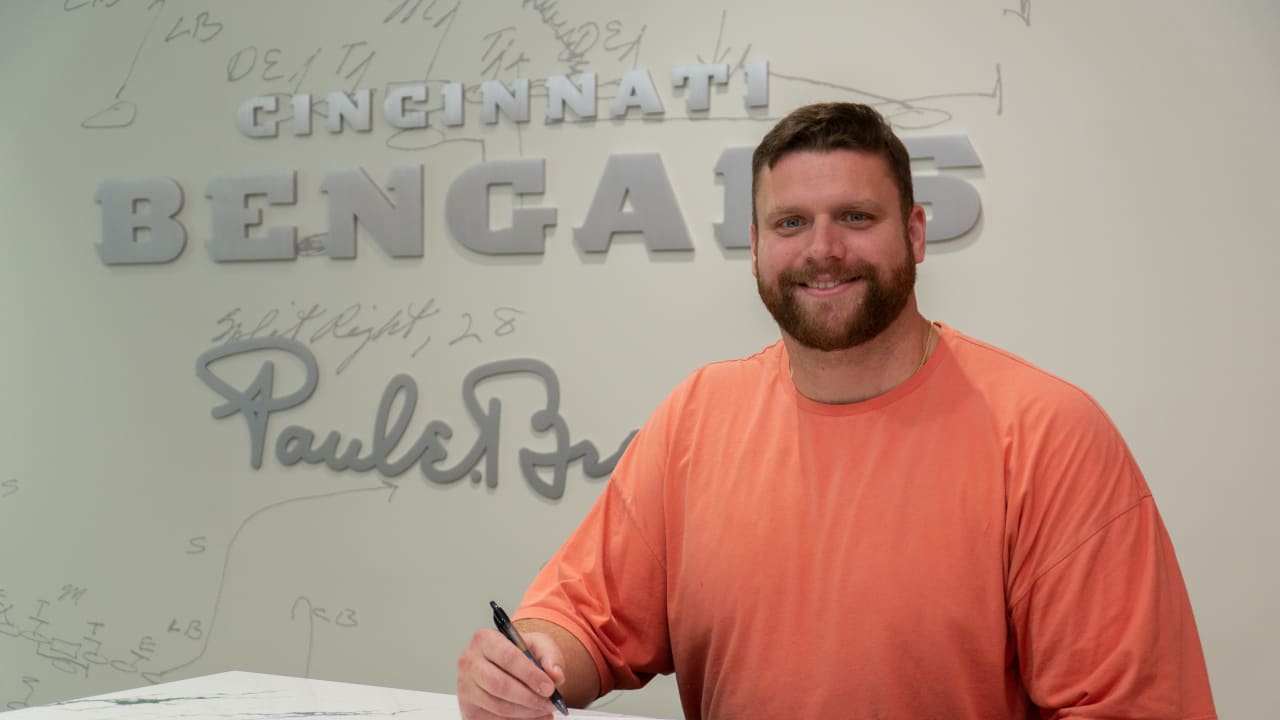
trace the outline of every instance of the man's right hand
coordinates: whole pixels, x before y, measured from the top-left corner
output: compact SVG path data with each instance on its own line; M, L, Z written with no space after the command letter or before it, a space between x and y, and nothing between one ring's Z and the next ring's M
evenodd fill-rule
M549 698L556 686L565 683L564 660L560 649L551 637L541 632L521 632L526 645L546 670L541 670L504 636L496 630L485 628L476 632L458 662L457 699L464 720L479 720L552 717L556 711Z

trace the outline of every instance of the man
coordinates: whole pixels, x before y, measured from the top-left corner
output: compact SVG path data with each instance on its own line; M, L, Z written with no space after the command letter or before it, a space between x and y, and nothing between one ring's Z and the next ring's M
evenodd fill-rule
M925 214L913 200L908 153L879 115L866 105L824 104L799 108L770 131L753 155L752 261L760 295L781 329L781 341L748 358L704 366L667 397L631 444L592 512L530 586L516 620L546 674L494 630L480 630L459 660L458 695L464 718L548 717L553 683L571 705L581 706L616 688L638 687L656 674L675 672L686 718L858 717L863 718L1213 718L1215 714L1195 624L1173 549L1140 471L1110 420L1085 393L1010 355L921 316L914 293L915 267L925 254Z

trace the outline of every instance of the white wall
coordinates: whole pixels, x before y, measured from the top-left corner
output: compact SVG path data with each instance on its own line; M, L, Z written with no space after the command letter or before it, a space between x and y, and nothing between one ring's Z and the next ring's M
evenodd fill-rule
M876 102L908 136L966 133L983 167L951 173L979 189L983 219L965 238L931 245L919 287L926 314L1014 351L1086 388L1111 412L1147 474L1180 554L1223 718L1276 718L1280 708L1269 686L1280 670L1274 609L1280 599L1274 444L1280 388L1272 368L1280 348L1271 278L1280 258L1274 215L1280 117L1280 11L1270 0L1085 2L990 0L857 3L797 0L763 11L758 3L445 2L307 3L303 2L7 2L0 10L0 135L4 324L0 371L0 709L235 668L450 692L458 653L494 598L513 606L533 573L576 523L602 487L573 465L562 500L543 499L520 474L517 450L555 447L528 425L546 392L530 375L492 381L479 395L503 399L499 484L433 485L415 468L395 478L277 462L274 438L291 423L370 442L378 399L394 374L410 373L421 391L409 437L439 419L454 427L453 465L477 436L460 398L463 375L495 359L537 358L555 369L570 435L611 452L684 374L705 361L752 352L777 335L754 295L746 254L715 243L725 195L713 169L724 148L753 145L772 121L800 103L834 98ZM235 130L235 109L250 95L373 87L378 98L394 82L536 78L568 72L557 32L582 50L583 67L608 82L634 66L650 69L666 112L548 126L535 99L532 122L484 124L470 105L465 126L397 135L377 115L370 133L341 132L253 140ZM297 225L301 237L326 231L325 173L360 166L378 183L404 163L425 166L425 255L390 259L363 233L355 261L309 256L278 263L217 263L209 258L207 180L216 175L297 170L297 204L265 209L266 226ZM265 313L321 305L330 317L359 302L363 326L433 301L437 311L404 337L387 335L358 351L355 339L314 337L319 386L306 403L271 416L262 469L251 469L246 420L210 416L222 399L195 376L196 357L215 346L231 309L251 328ZM546 194L521 201L497 190L491 213L499 225L515 206L559 208L542 255L482 256L458 244L444 224L445 193L455 176L483 159L546 157ZM697 249L651 253L638 237L616 238L608 254L585 255L573 244L610 153L658 152ZM102 234L95 192L106 179L170 177L183 187L187 250L169 265L105 266L94 249ZM744 111L741 73L693 120L667 74L677 64L769 59L769 107ZM614 708L673 716L679 712L670 683L612 704ZM244 387L263 358L229 360L219 372ZM280 355L277 396L299 384L297 365ZM521 311L510 327L492 317L503 306Z

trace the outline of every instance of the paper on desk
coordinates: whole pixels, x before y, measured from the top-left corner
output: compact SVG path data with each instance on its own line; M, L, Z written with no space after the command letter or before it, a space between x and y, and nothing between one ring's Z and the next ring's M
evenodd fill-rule
M569 713L569 717L574 718L582 718L586 719L597 718L605 719L612 718L624 718L627 720L659 720L661 719L632 715L622 715L588 710L570 709Z

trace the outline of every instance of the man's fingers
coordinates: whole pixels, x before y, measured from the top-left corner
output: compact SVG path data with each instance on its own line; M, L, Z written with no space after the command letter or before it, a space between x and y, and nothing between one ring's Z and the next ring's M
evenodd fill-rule
M496 718L546 718L551 716L551 712L554 708L549 701L529 695L532 705L528 705L508 699L504 696L490 692L487 688L477 685L470 695L471 705Z
M485 655L494 665L505 670L508 675L523 684L524 688L545 700L555 689L554 683L547 673L540 669L537 664L499 633L488 629L479 631L493 635L483 643L482 648ZM538 644L539 638L534 638L531 642ZM539 652L531 648L537 658Z
M554 709L547 698L555 688L551 678L502 635L493 629L482 629L475 633L468 648L459 659L458 690L459 705L468 720L487 720L491 718L548 718Z

